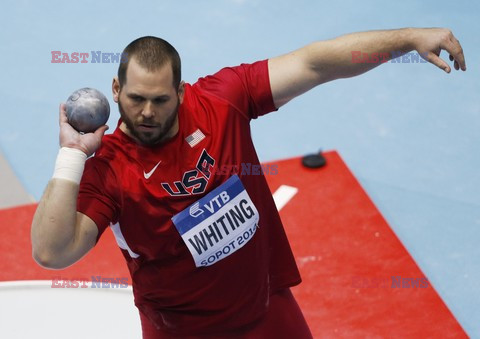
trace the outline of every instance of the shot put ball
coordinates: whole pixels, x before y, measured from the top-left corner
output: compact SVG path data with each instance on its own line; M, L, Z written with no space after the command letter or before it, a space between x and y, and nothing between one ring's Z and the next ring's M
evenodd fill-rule
M75 91L69 96L66 102L66 110L68 123L79 132L88 133L93 132L101 126L105 125L108 120L110 112L110 107L107 98L98 90L91 88L83 88Z

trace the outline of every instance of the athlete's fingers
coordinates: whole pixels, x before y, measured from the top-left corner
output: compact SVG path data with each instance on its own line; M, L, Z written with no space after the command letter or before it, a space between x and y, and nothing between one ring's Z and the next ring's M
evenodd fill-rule
M431 63L435 65L446 72L446 73L450 73L451 71L451 69L449 65L441 58L436 54L432 52L429 52L426 57L427 60Z
M447 51L448 52L449 52L452 57L450 60L454 59L457 63L460 69L461 68L464 72L466 69L466 64L462 46L461 46L459 42L451 32L450 35L449 39L445 41L443 45L441 47Z
M450 61L454 61L454 68L457 70L459 70L459 65L457 61L455 60L454 59L452 55L449 56Z
M59 108L59 124L65 123L69 123L68 122L66 111L66 105L64 103L60 103Z
M459 71L460 67L457 61L454 61L454 67L457 71L458 69Z
M108 127L110 126L104 125L100 127L99 127L94 133L97 138L101 139L106 131L110 128Z

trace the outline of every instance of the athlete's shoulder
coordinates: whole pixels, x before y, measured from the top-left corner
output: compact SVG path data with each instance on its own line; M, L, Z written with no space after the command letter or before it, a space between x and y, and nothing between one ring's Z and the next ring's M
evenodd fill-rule
M243 64L232 67L226 67L214 74L199 79L192 87L195 93L208 93L227 102L243 115L251 119L276 110L273 101L269 79L268 70L268 60L262 60L249 64Z
M194 87L199 87L207 90L212 88L223 87L234 84L238 85L242 84L247 85L249 81L254 81L259 77L268 76L268 60L263 60L252 63L245 63L235 66L224 67L215 73L199 78L196 83L193 84Z

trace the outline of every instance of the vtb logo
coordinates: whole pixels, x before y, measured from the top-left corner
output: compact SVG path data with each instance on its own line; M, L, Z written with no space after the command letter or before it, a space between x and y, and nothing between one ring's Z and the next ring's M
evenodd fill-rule
M205 149L204 149L198 160L195 169L188 171L184 173L181 181L177 181L173 182L174 188L168 183L161 183L162 187L172 196L180 196L185 195L200 194L204 192L208 183L211 173L210 168L215 165L215 160L211 157Z
M189 214L194 217L197 217L204 213L203 209L200 208L199 203L200 202L196 202L195 204L191 206L189 210Z
M193 217L197 217L203 214L204 212L204 209L213 214L220 209L226 204L230 201L230 197L226 191L222 191L222 192L215 196L208 202L203 205L203 210L200 206L200 202L197 202L192 205L189 210L189 214Z

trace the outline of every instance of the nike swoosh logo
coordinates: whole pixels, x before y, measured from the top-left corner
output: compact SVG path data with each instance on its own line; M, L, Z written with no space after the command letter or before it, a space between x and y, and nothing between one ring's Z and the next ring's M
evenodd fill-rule
M151 171L147 173L144 170L144 177L145 179L149 179L151 176L155 171L161 162L161 159Z

